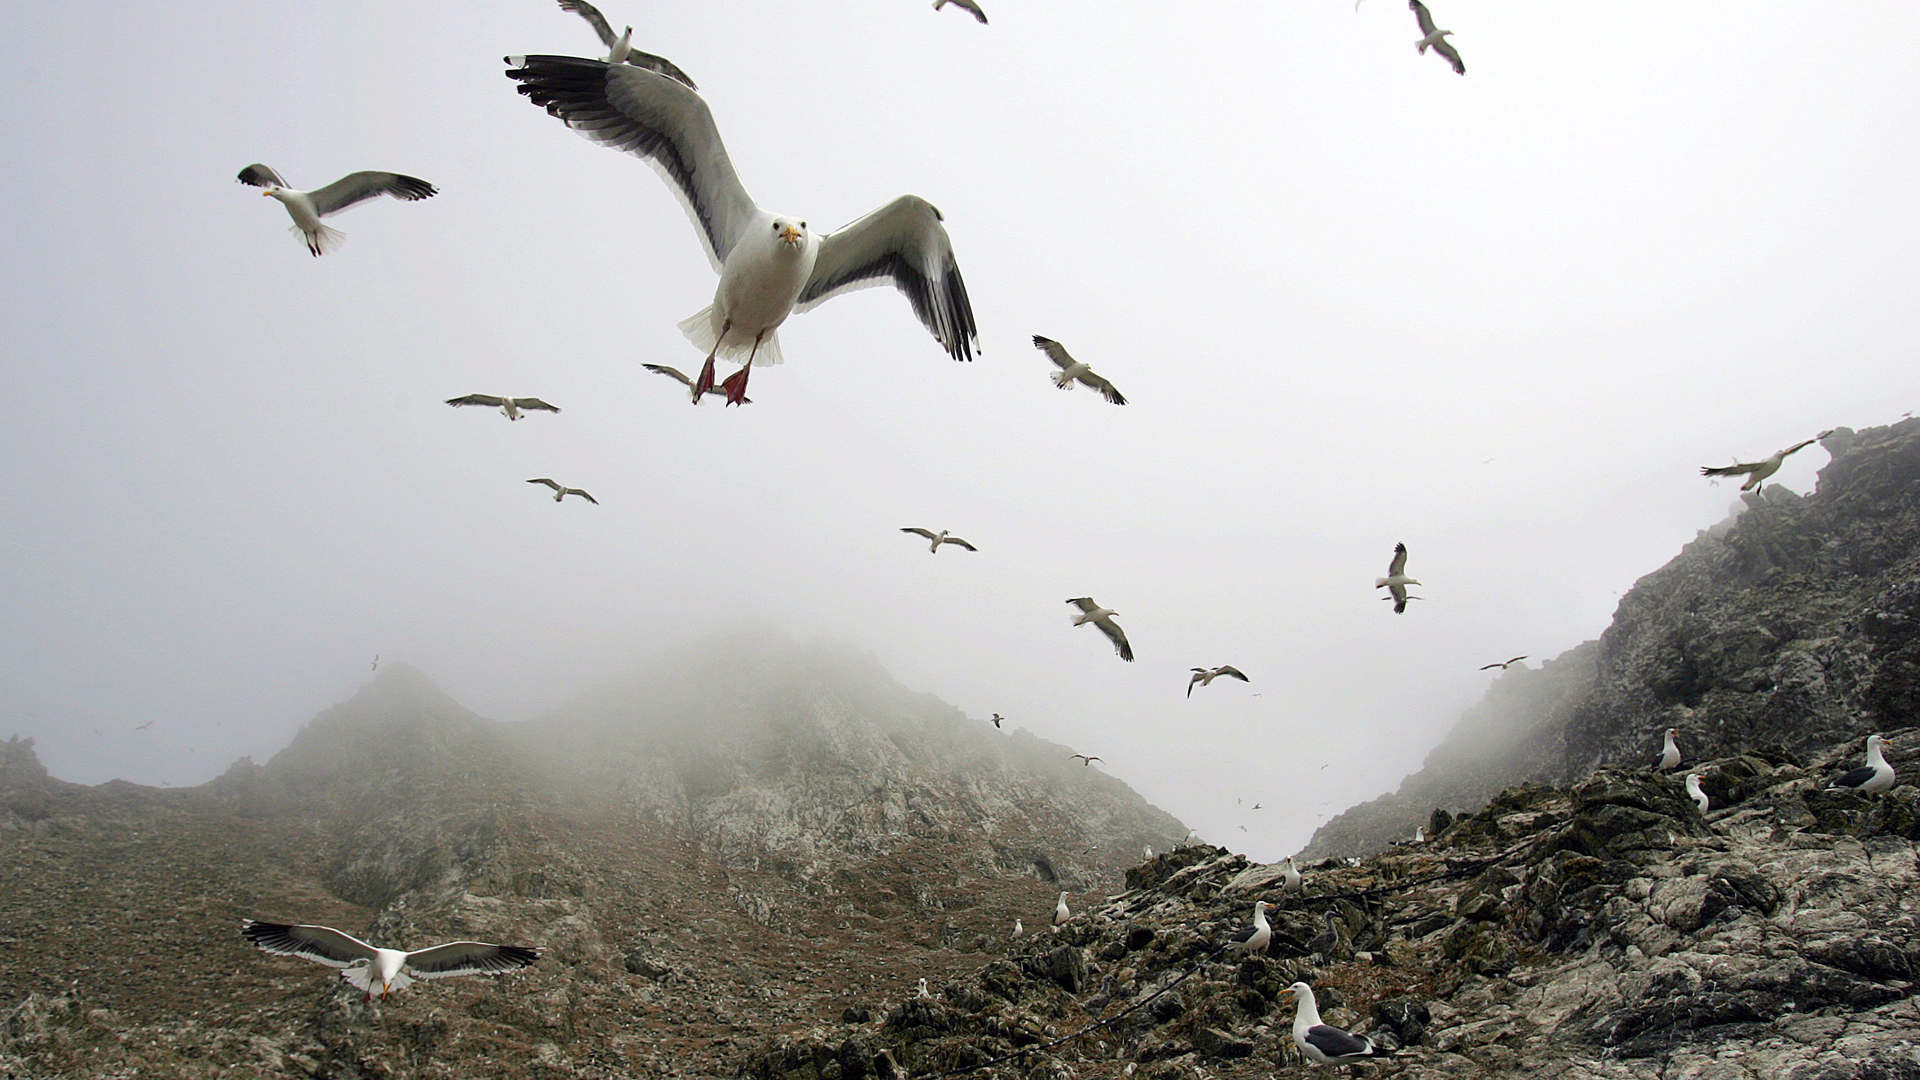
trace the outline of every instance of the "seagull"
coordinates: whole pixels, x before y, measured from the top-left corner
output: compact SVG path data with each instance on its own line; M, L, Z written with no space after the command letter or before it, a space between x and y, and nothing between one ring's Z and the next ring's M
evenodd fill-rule
M725 391L721 388L709 386L704 393L694 389L694 380L676 368L670 366L647 363L642 365L646 370L669 377L679 382L688 389L692 403L698 405L704 396L708 394L725 397ZM742 398L741 404L750 404L752 399Z
M377 671L379 664L379 656L377 653L372 662L372 666L371 670Z
M1427 8L1420 0L1409 0L1409 7L1415 14L1419 28L1424 36L1416 43L1417 53L1424 54L1430 46L1440 55L1449 61L1456 73L1465 75L1465 66L1457 51L1445 38L1451 35L1451 31L1437 29Z
M1071 918L1071 912L1066 902L1068 893L1063 891L1060 894L1052 916L1052 925L1056 927L1063 925Z
M1679 765L1681 761L1681 755L1676 742L1678 733L1676 728L1667 728L1664 734L1663 750L1656 766L1659 771L1670 771Z
M498 397L480 394L470 394L465 396L446 400L446 404L456 407L469 406L499 407L503 413L511 422L520 419L523 410L549 411L557 414L560 409L537 398Z
M899 530L905 533L915 534L932 541L929 550L936 555L942 544L951 544L959 546L971 552L978 551L975 547L964 539L951 536L948 530L941 530L938 534L923 528L910 527Z
M1271 929L1266 917L1266 912L1272 905L1265 901L1257 901L1254 905L1253 924L1234 930L1224 947L1243 956L1255 953L1264 953L1271 939Z
M1001 729L1004 717L996 712L989 718L997 729Z
M1263 809L1263 805L1259 803L1255 803L1250 809L1256 811Z
M1096 1020L1100 1018L1104 1011L1112 1003L1114 977L1111 973L1104 977L1100 992L1094 996L1078 1004L1083 1010Z
M560 502L568 495L578 495L590 503L598 505L597 500L586 491L582 489L566 487L549 478L535 478L525 482L545 485L554 490L553 501Z
M1154 858L1154 851L1151 845L1145 845L1143 848L1143 859L1150 860Z
M1099 606L1091 597L1082 597L1065 601L1079 609L1080 613L1072 616L1072 625L1077 626L1092 622L1112 641L1118 654L1124 661L1132 662L1134 658L1130 645L1123 631L1112 619L1118 612Z
M609 51L606 62L613 64L625 63L657 72L680 83L693 90L699 89L686 74L669 60L630 47L632 27L628 26L623 34L616 38L608 21L593 5L583 0L558 0L561 10L577 14L586 20Z
M1296 1000L1296 1014L1293 1026L1294 1042L1305 1057L1319 1064L1337 1065L1361 1060L1388 1056L1388 1052L1379 1048L1367 1037L1353 1035L1341 1029L1324 1024L1321 1020L1314 995L1309 985L1303 982L1296 982L1282 992Z
M1024 927L1022 921L1017 917L1014 924L1011 937L1018 938L1024 934Z
M805 311L842 292L889 280L907 296L917 316L951 358L970 361L978 331L941 213L924 199L906 194L838 231L821 236L810 231L805 220L775 214L755 204L735 173L705 101L685 85L643 68L561 56L526 56L507 59L520 92L589 139L643 157L663 175L689 212L719 281L712 304L680 323L680 330L708 354L693 389L702 393L714 384L715 358L742 361L742 368L724 381L728 404L743 403L752 364L776 364L782 359L776 331L794 310Z
M1740 487L1741 492L1755 489L1780 469L1786 457L1819 441L1824 435L1804 441L1776 453L1760 462L1736 464L1724 467L1702 467L1701 474L1710 477L1749 475L1749 479Z
M1849 771L1836 779L1829 785L1829 789L1849 789L1866 794L1880 793L1892 788L1896 778L1895 773L1883 756L1884 737L1876 733L1868 737L1866 765Z
M1341 938L1335 923L1335 915L1330 909L1323 912L1326 929L1308 942L1307 950L1310 955L1318 957L1331 957L1341 943Z
M1424 826L1417 826L1415 834L1412 839L1412 843L1420 844L1426 842L1426 835L1424 831Z
M1291 894L1299 892L1302 886L1302 878L1291 857L1287 857L1283 862L1283 894Z
M1074 359L1058 342L1035 334L1032 339L1034 346L1045 353L1060 370L1051 376L1056 387L1063 390L1070 390L1076 381L1095 389L1109 402L1116 405L1126 405L1126 399L1109 381L1093 373L1089 365Z
M367 200L388 194L403 201L423 200L437 194L437 189L425 181L398 173L371 171L355 172L327 186L310 191L293 190L274 169L256 162L242 170L237 178L241 183L265 189L262 195L277 199L284 205L311 254L315 257L339 249L345 234L321 223L320 219L335 214Z
M1700 785L1701 775L1697 773L1689 773L1685 778L1684 784L1687 793L1693 800L1703 815L1710 809L1711 801Z
M1483 671L1498 668L1504 670L1521 661L1529 657L1524 654L1512 658L1503 662L1496 662L1481 666L1479 669Z
M1097 756L1090 756L1078 754L1072 754L1071 759L1082 760L1084 766L1089 766L1096 761L1102 761L1103 759Z
M1216 677L1227 677L1237 679L1243 682L1249 681L1246 675L1230 665L1225 665L1210 669L1197 667L1190 669L1193 673L1190 679L1186 697L1190 699L1192 690L1196 684L1203 687L1209 686Z
M1376 588L1387 588L1394 603L1395 614L1404 613L1408 599L1418 599L1407 595L1406 586L1422 584L1421 582L1406 575L1405 570L1408 554L1406 545L1402 542L1395 545L1394 554L1389 567L1388 576L1376 579Z
M138 731L148 729L153 725L154 721L149 721L137 726L133 730Z
M297 956L342 969L341 976L371 1000L377 983L382 1001L392 992L407 988L416 979L431 979L474 974L498 974L529 966L540 957L536 949L461 940L411 952L375 947L335 929L317 925L299 925L243 920L241 933L265 953Z
M923 977L918 980L918 986L916 997L920 999L931 1000L933 996L930 991L928 980Z
M978 22L984 25L989 21L976 0L934 0L933 9L939 11L946 3L951 3L958 8L972 14Z

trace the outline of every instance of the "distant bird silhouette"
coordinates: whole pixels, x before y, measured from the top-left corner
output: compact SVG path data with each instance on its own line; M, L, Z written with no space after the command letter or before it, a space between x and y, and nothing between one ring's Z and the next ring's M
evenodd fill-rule
M1409 596L1405 586L1423 584L1404 573L1409 553L1404 542L1395 544L1394 553L1386 577L1376 579L1376 588L1387 588L1394 604L1393 610L1397 614L1404 613L1408 600L1419 598Z
M379 654L376 654L372 661L372 665L371 670L377 671L380 660Z
M704 396L711 395L725 398L726 390L715 386L710 386L702 393L696 389L694 379L672 366L647 363L641 365L647 370L671 378L680 383L688 390L691 402L696 405L700 404ZM751 399L742 397L741 404L751 404Z
M1875 733L1867 738L1867 758L1864 766L1851 770L1836 779L1829 785L1829 789L1850 789L1861 793L1872 794L1887 791L1894 786L1896 774L1883 755L1884 736Z
M1830 429L1812 439L1806 440L1782 450L1759 462L1736 464L1724 467L1701 467L1702 475L1712 477L1747 475L1749 479L1741 485L1740 491L1754 490L1781 468L1786 457L1819 441L1832 433Z
M1063 390L1070 390L1076 381L1095 389L1110 403L1123 406L1128 402L1111 382L1093 372L1088 364L1074 359L1059 342L1034 334L1032 341L1035 347L1043 352L1060 370L1051 376L1056 387Z
M447 399L446 404L456 407L469 406L482 406L499 408L510 421L518 421L525 410L546 411L558 414L560 409L537 398L515 398L476 394L470 394L462 397Z
M1070 756L1074 759L1081 760L1084 766L1089 766L1094 762L1104 760L1097 756L1090 756L1078 754L1074 754Z
M1504 670L1508 668L1512 665L1529 657L1524 654L1523 655L1514 657L1506 661L1487 664L1478 669L1483 671L1498 668Z
M940 10L945 4L952 3L955 7L970 13L983 25L989 23L987 18L976 0L934 0L933 7L936 11Z
M1190 669L1192 673L1186 695L1189 699L1195 685L1209 686L1215 678L1226 677L1246 682L1250 681L1247 676L1236 668L1229 665L1224 665L1210 669L1198 667Z
M152 720L137 726L132 730L138 731L147 729L153 726L154 722Z
M989 718L997 730L1001 728L1004 718L996 712Z
M585 490L564 486L549 478L537 478L526 481L531 484L545 485L554 491L553 501L560 502L566 495L576 495L597 506L597 500Z
M937 534L927 529L914 527L907 527L900 530L905 533L915 534L932 541L929 551L936 554L943 544L950 544L957 545L971 552L978 551L975 547L965 540L957 537L951 536L948 530L942 530Z
M1416 44L1417 53L1424 54L1429 47L1448 61L1457 74L1465 75L1464 63L1453 45L1445 40L1453 32L1437 29L1430 13L1421 0L1410 0L1409 7L1415 13L1418 26L1424 36Z
M1065 601L1079 609L1080 613L1072 616L1072 625L1077 626L1092 623L1106 635L1114 645L1118 654L1124 661L1132 662L1134 657L1126 635L1113 619L1117 612L1100 606L1091 597L1082 597Z

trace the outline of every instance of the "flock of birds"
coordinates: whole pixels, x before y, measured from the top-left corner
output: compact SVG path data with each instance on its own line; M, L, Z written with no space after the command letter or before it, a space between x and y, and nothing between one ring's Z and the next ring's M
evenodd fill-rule
M507 74L526 98L587 139L640 157L657 171L686 210L718 279L711 304L679 323L679 329L706 356L693 376L665 364L645 364L645 370L675 380L697 406L710 395L745 406L751 368L782 362L777 329L791 316L851 290L889 282L905 296L917 318L951 359L968 361L979 346L975 319L941 212L919 196L904 195L836 231L815 232L803 217L769 211L753 201L733 169L710 111L693 80L670 61L632 47L632 26L619 33L587 0L559 0L559 8L585 19L608 52L604 59L543 55L509 57ZM462 940L410 952L376 947L330 927L247 920L241 933L261 950L330 965L370 1002L423 979L513 971L537 962L537 949ZM414 202L439 194L431 183L398 173L360 170L315 190L296 190L272 167L253 163L237 177L283 204L307 250L315 257L339 250L344 235L322 220L382 196ZM1299 981L1285 991L1296 1004L1293 1039L1305 1058L1321 1064L1344 1064L1384 1055L1371 1041L1322 1022L1311 986ZM1050 379L1061 391L1084 384L1114 406L1128 403L1116 386L1054 340L1034 334L1032 344L1056 367ZM1092 625L1108 638L1122 661L1134 661L1133 649L1113 610L1084 595L1070 600L1072 626ZM1873 793L1890 789L1894 778L1876 734L1867 740L1867 764L1835 780L1832 786ZM1709 477L1746 476L1742 491L1753 490L1779 470L1786 457L1830 434L1824 432L1757 462L1701 469ZM1434 52L1464 76L1464 61L1421 0L1408 0L1420 32L1416 52ZM1404 614L1420 581L1407 574L1408 548L1397 543L1385 576L1375 580L1396 614ZM448 406L497 408L510 421L559 408L539 398L473 394L447 399ZM1240 956L1263 952L1273 938L1264 899L1255 903L1251 924L1235 932L1223 947ZM1250 682L1235 666L1192 667L1185 694L1223 678ZM936 554L945 546L979 550L951 531L906 527ZM543 476L525 482L549 488L556 503L571 495L598 505L589 492ZM1678 732L1669 728L1658 769L1679 767ZM987 17L976 0L934 0L935 11L950 3L986 25ZM1298 893L1303 879L1290 857L1282 865L1282 892ZM1704 813L1710 804L1698 773L1688 773L1685 787ZM1073 916L1062 891L1050 922L1059 928ZM739 363L737 371L716 382L717 361ZM1528 658L1522 655L1483 666L1504 670ZM1102 759L1075 753L1085 767ZM918 995L931 996L922 978Z
M1849 790L1864 794L1878 794L1891 790L1896 780L1896 773L1884 756L1884 735L1874 734L1867 737L1865 747L1866 755L1864 764L1835 777L1827 786L1827 790ZM1679 730L1669 727L1664 733L1662 751L1654 766L1660 772L1671 772L1682 764L1682 755L1678 745ZM1686 793L1695 803L1703 815L1712 808L1712 799L1702 788L1703 774L1689 771L1683 780Z

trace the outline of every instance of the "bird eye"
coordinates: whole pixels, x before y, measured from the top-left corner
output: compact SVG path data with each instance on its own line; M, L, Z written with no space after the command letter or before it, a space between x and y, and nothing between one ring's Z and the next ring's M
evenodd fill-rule
M803 230L807 228L807 222L803 221L800 224L800 228Z

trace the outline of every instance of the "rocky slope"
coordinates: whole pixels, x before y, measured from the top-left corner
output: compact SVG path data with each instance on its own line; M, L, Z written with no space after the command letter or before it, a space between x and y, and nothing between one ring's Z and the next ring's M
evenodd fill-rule
M0 1077L559 1077L732 1075L740 1037L789 1030L836 1016L856 997L921 975L949 979L990 959L1016 915L1041 922L1058 889L1114 888L1143 841L1168 846L1186 830L1113 780L1059 767L1069 750L1001 732L894 684L872 662L841 651L766 639L725 642L735 677L718 679L697 652L529 725L495 724L457 705L416 671L390 665L359 696L319 716L268 764L241 763L202 788L159 791L116 782L91 789L49 778L25 742L0 747ZM419 984L388 1003L364 1004L319 965L257 954L236 933L243 917L321 922L394 944L472 937L540 946L542 962L513 976ZM699 739L682 736L674 710L698 723Z
M1820 442L1831 455L1814 492L1803 498L1775 484L1743 497L1743 512L1694 539L1667 565L1641 579L1623 598L1606 633L1534 672L1509 672L1399 791L1331 819L1305 850L1310 857L1378 850L1404 835L1433 808L1472 809L1501 787L1528 781L1568 783L1599 767L1652 761L1665 728L1677 727L1688 759L1768 746L1801 752L1886 727L1911 724L1920 710L1920 419L1858 432L1838 428Z
M1920 790L1907 783L1880 797L1819 790L1832 770L1857 759L1850 745L1810 760L1746 755L1705 762L1706 786L1722 807L1703 817L1671 775L1605 767L1567 789L1530 784L1499 794L1485 810L1456 821L1437 817L1434 842L1402 845L1353 867L1336 859L1309 868L1301 895L1281 896L1277 871L1217 848L1182 848L1131 871L1128 890L924 999L899 995L850 1008L840 1023L763 1041L746 1056L743 1073L758 1080L856 1080L902 1076L1146 1077L1150 1080L1322 1075L1320 1068L1289 1062L1292 1011L1277 999L1297 979L1315 986L1327 1022L1365 1032L1395 1052L1395 1074L1463 1078L1567 1077L1571 1080L1909 1080L1920 1075L1920 845ZM1216 947L1258 898L1280 903L1270 955L1227 962ZM1895 767L1920 773L1920 729L1891 732ZM1336 939L1311 944L1328 924Z

